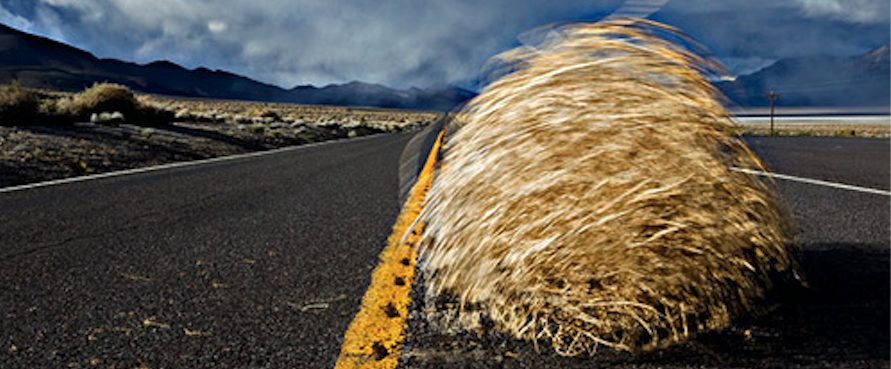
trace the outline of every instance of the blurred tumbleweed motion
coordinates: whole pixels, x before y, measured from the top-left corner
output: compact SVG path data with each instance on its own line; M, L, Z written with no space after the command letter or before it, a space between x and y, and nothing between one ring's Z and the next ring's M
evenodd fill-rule
M421 240L421 263L429 295L450 294L464 306L480 306L497 328L522 339L550 341L562 355L592 354L601 345L634 352L662 347L705 331L727 327L733 318L759 310L758 302L771 287L774 276L794 276L794 264L785 248L794 230L770 188L752 176L727 169L733 167L763 170L763 165L738 137L732 136L733 125L708 77L721 72L723 67L704 56L699 45L672 27L645 20L612 19L596 23L563 24L538 32L536 43L499 54L489 65L498 78L456 115L458 128L447 141L440 173L430 191L422 220L427 224Z

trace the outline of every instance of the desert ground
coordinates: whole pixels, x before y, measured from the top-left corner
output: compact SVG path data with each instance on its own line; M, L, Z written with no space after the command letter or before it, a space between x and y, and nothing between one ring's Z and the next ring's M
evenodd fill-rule
M121 122L81 122L69 125L42 125L0 126L0 187L177 162L202 159L386 132L412 131L426 125L442 113L431 112L353 107L315 106L236 101L189 99L139 95L140 102L160 108L175 116L173 122L154 125L138 125Z

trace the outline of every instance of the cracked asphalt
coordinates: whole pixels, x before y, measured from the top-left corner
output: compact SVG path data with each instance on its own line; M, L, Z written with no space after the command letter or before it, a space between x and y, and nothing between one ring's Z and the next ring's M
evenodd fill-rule
M379 255L399 211L398 160L411 134L384 135L319 145L258 157L5 193L0 195L0 368L313 368L332 368L339 352L343 334L358 308Z

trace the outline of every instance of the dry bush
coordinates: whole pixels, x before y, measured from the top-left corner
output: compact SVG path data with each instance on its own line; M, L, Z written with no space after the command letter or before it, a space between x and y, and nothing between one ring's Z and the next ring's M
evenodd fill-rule
M70 123L78 121L89 121L92 114L96 114L120 112L127 123L146 125L165 125L175 120L175 113L167 108L159 106L149 99L144 98L140 100L133 91L125 86L109 83L98 83L71 97L63 98L57 101L54 109L46 109L55 111L57 119Z
M675 29L649 21L613 20L606 22L562 25L538 34L541 43L512 50L495 58L494 69L503 74L458 114L457 129L447 141L441 170L428 196L420 260L430 296L448 294L456 297L462 306L480 306L498 328L522 339L549 340L562 355L592 353L601 345L635 352L662 347L705 331L727 327L735 316L759 310L758 303L778 275L794 275L794 266L785 246L793 230L773 191L755 177L732 171L728 167L763 169L763 165L739 138L726 133L733 127L715 89L705 78L722 67L703 57L698 45Z
M175 112L167 109L149 104L144 104L139 106L134 117L128 120L129 122L143 126L160 126L167 125L174 121L175 121Z
M22 125L33 124L37 118L41 102L39 96L36 92L20 87L18 83L14 82L12 84L0 86L0 125L5 126Z
M140 109L140 105L134 93L128 88L122 85L107 83L98 83L71 98L60 101L60 108L77 119L82 120L88 120L93 113L112 112L120 112L128 119L137 116Z

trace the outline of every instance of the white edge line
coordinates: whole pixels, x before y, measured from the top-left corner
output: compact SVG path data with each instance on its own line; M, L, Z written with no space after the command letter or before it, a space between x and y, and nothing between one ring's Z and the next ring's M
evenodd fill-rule
M51 186L122 176L178 168L249 158L257 157L301 149L314 147L341 142L352 141L358 141L389 134L397 133L399 132L390 132L352 138L344 138L285 147L261 151L190 161L171 163L153 166L137 168L91 175L66 178L22 185L0 188L0 193L6 193Z
M841 189L853 191L880 195L887 196L891 196L891 191L887 191L869 188L855 186L812 179L793 176L775 173L770 173L756 170L734 167L728 168L733 171L749 174L793 181L817 185Z

